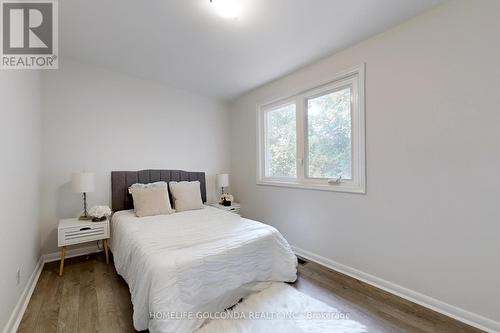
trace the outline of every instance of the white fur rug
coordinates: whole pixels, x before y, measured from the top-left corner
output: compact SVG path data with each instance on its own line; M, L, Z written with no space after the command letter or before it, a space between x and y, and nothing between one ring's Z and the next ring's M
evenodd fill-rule
M298 291L294 288L284 283L272 283L270 287L260 292L251 295L233 308L217 315L208 321L199 329L196 333L212 333L229 332L248 333L261 332L284 333L302 332L313 333L358 333L367 332L366 327L358 322L348 319L348 313L340 313L335 309Z

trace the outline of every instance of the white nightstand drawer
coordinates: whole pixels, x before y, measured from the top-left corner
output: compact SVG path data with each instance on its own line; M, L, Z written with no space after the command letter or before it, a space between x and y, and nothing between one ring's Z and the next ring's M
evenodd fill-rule
M226 210L229 212L231 212L239 215L240 213L240 208L238 207L230 207L230 208Z
M64 228L59 228L58 233L59 246L64 246L86 242L98 240L105 239L109 238L109 223L88 223L80 225Z
M225 206L218 203L210 204L209 205L218 209L233 213L238 215L242 215L240 213L240 204L238 203L232 202L234 203L230 206Z

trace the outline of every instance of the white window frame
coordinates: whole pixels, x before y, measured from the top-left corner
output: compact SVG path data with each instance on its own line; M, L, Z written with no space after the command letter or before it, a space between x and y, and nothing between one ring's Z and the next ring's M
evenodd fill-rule
M326 82L319 83L308 88L285 97L275 99L270 102L264 103L257 107L257 185L265 185L331 191L357 193L366 193L365 141L365 72L364 63L336 75ZM308 99L341 89L341 87L352 86L351 116L352 126L352 180L343 180L339 183L335 183L332 179L316 178L308 178L306 174L307 152L307 115L306 104ZM280 107L294 102L296 106L296 117L297 177L293 178L266 177L266 123L267 119L266 113Z

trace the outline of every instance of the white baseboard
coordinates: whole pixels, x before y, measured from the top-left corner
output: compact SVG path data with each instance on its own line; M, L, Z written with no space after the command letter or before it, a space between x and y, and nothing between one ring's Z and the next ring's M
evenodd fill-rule
M103 250L98 248L95 244L91 246L84 247L72 249L67 249L65 253L65 258L70 258L85 255L103 251ZM60 252L54 252L52 253L45 254L44 253L43 258L44 263L46 263L60 260Z
M435 311L490 333L500 333L500 323L493 320L446 303L441 301L406 288L391 282L342 264L336 262L320 255L292 246L293 251L299 256L312 261L339 272L364 282L378 288Z
M28 305L42 271L45 263L60 260L60 252L55 252L53 253L45 254L40 257L35 268L35 269L27 283L25 288L18 301L2 333L15 333L19 326L25 311ZM70 258L103 251L95 245L81 248L72 249L66 250L65 258Z
M2 333L15 333L18 328L25 311L29 303L29 301L33 293L44 265L43 256L41 256L38 261L32 274L26 284L25 288L20 296L19 300L16 305Z

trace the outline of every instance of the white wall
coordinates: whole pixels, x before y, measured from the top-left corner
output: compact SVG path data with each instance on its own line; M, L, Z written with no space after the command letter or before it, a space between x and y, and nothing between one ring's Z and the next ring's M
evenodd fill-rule
M0 193L1 226L0 243L0 330L4 329L33 271L40 256L39 219L39 191L41 120L40 101L40 80L39 73L32 71L0 71L0 153L0 179L3 189ZM21 282L17 284L16 273L21 268Z
M207 189L209 201L214 201L215 189L214 174L229 171L228 117L226 106L214 100L166 86L66 60L57 71L44 72L42 79L43 87L43 147L42 168L43 173L42 192L42 242L44 254L57 251L57 226L59 218L77 217L81 210L82 197L70 190L71 172L82 170L96 172L96 192L88 195L89 206L100 204L110 205L110 174L111 170L177 169L206 172L208 176Z
M275 225L292 245L471 312L500 322L500 240L500 176L500 92L499 0L451 1L395 28L242 96L232 106L231 172L233 191L241 202L243 215ZM260 186L256 185L256 105L330 78L335 73L364 62L366 66L367 195L362 195Z

